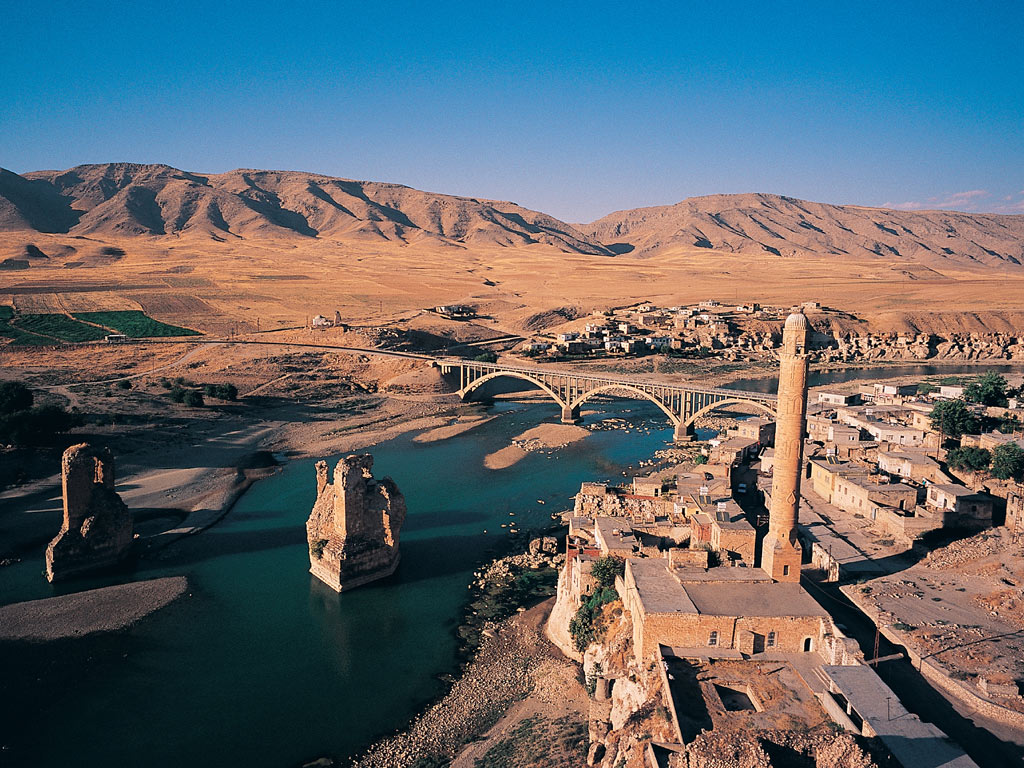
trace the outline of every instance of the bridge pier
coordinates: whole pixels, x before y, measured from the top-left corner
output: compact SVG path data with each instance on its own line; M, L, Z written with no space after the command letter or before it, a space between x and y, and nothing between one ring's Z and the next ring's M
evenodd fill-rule
M578 424L581 420L579 407L573 408L564 405L562 408L561 422L565 424Z
M676 442L688 442L696 439L695 432L693 424L680 421L674 425L673 440Z

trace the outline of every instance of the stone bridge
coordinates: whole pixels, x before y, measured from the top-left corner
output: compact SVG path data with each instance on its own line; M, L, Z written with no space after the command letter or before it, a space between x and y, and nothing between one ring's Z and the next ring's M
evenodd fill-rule
M545 392L560 406L564 423L579 422L581 406L596 395L602 394L648 400L656 404L666 415L674 426L674 440L691 440L696 419L724 405L733 404L751 405L774 417L776 396L772 394L726 389L657 383L626 376L604 376L538 367L521 367L453 359L444 359L433 362L445 375L458 372L460 384L458 393L463 400L470 400L476 390L491 380L504 377L523 380Z

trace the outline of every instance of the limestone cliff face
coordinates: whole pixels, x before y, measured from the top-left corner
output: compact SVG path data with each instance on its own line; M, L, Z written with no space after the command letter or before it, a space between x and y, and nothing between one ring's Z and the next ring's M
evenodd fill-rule
M96 449L85 443L67 448L62 459L63 521L59 535L49 543L46 552L46 576L50 582L115 564L126 555L134 539L132 514L114 490L114 459L108 449Z
M328 464L322 460L316 464L317 499L306 525L310 553L311 573L336 591L353 588L394 573L399 561L399 533L406 514L405 499L389 477L378 482L372 476L373 456L365 454L346 457L339 462L334 470L333 483L328 482Z

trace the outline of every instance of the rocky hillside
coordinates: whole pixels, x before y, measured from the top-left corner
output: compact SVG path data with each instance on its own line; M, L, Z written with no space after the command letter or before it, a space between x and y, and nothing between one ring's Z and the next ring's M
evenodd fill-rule
M111 241L126 236L195 236L220 240L299 240L313 238L344 242L426 244L455 247L546 245L566 253L612 256L618 254L646 257L664 253L714 251L755 255L834 257L849 262L876 261L914 266L914 278L959 268L1004 268L1018 271L1024 264L1024 215L977 214L946 211L907 211L821 204L768 194L716 195L689 199L674 205L619 211L587 225L573 225L512 203L430 193L395 184L349 180L305 172L240 170L219 174L199 174L161 165L112 163L78 166L65 171L40 171L19 175L0 168L0 231L30 231L76 235Z
M1024 262L1024 216L936 211L906 211L815 203L782 196L763 194L736 194L690 198L674 205L635 209L613 213L587 225L580 225L580 230L619 253L653 255L663 251L702 248L756 255L772 254L788 257L812 254L865 259L907 260L937 268L944 266L993 266L1020 267Z
M516 246L543 243L571 253L611 255L605 247L556 218L509 203L429 193L396 184L356 181L309 173L244 170L212 175L182 171L169 166L115 163L78 166L65 171L41 171L20 175L0 169L0 230L29 230L104 238L140 235L198 235L216 239L299 238L402 242L433 241L439 244Z

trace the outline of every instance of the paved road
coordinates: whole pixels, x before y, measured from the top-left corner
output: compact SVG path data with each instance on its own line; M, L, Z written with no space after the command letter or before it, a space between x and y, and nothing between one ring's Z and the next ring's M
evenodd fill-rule
M954 708L952 704L926 680L902 653L900 648L881 636L878 655L885 656L899 653L900 659L882 662L877 665L876 671L883 680L897 695L905 707L925 721L933 723L958 743L981 768L1019 767L1024 764L1024 747L1001 739ZM875 625L833 585L817 583L804 578L801 583L833 617L837 622L843 624L847 635L856 639L866 658L871 658L874 651ZM986 720L976 715L971 715L983 725Z

